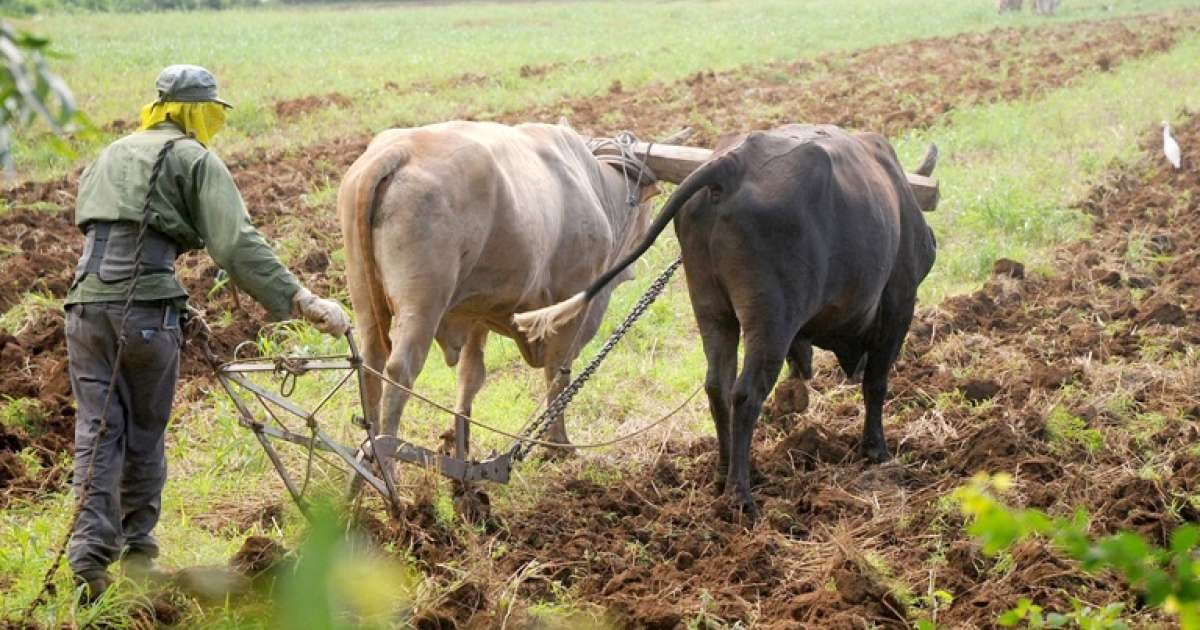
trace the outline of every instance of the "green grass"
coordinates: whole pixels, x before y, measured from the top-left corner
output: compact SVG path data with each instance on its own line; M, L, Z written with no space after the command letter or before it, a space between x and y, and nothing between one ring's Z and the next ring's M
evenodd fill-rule
M1188 0L1076 0L1065 5L1058 17L996 16L991 3L932 0L875 1L761 0L753 2L687 0L668 3L620 2L510 3L388 7L384 6L120 15L60 15L21 21L17 24L52 36L64 58L54 64L75 91L83 109L101 124L117 119L135 120L140 106L154 98L153 81L161 67L176 62L200 63L217 73L224 96L237 105L215 148L229 154L255 147L303 146L316 140L472 115L481 117L574 96L601 93L616 79L629 90L657 80L670 81L709 67L718 69L960 32L1193 6ZM288 123L276 119L275 101L338 91L354 100L354 107L323 109ZM60 172L66 165L47 145L17 146L18 170L31 176ZM522 77L523 66L548 68L545 75Z
M57 311L61 312L63 300L44 293L26 293L22 300L0 315L0 330L16 336L29 326L48 316L50 311Z
M0 427L10 431L20 430L33 437L40 435L43 429L41 425L45 422L45 413L40 401L34 398L15 398L5 395L0 397Z
M1069 207L1107 167L1139 158L1137 143L1158 120L1200 105L1200 85L1194 79L1200 37L1190 36L1166 54L1121 65L1114 73L1093 75L1040 99L961 110L934 128L895 140L903 161L912 165L931 139L941 146L942 205L929 218L939 237L939 260L922 293L927 302L975 286L999 255L1044 265L1049 247L1080 234L1086 222ZM525 93L474 87L406 97L425 104L404 112L360 99L355 115L335 121L318 117L250 138L236 120L229 146L310 140L318 136L386 124L389 116L438 117L449 107L489 107L487 98L507 99L508 107L551 97L558 92L598 89L623 71L649 80L721 63L706 50L726 50L729 64L929 34L937 22L978 29L1002 22L973 3L953 3L933 19L928 11L904 11L901 26L878 18L843 38L828 37L837 21L815 2L810 13L795 11L775 28L798 38L759 38L752 50L736 41L737 28L763 27L766 18L739 16L732 3L678 3L661 6L621 5L625 13L699 11L695 29L664 29L660 37L635 37L648 21L630 18L630 38L584 37L609 21L580 26L565 17L570 7L584 16L617 9L591 4L535 6L562 21L588 55L677 44L694 56L663 57L662 67L648 62L651 52L588 71L569 66L540 85L529 81ZM276 501L285 507L281 530L250 529L295 543L301 539L301 520L251 435L235 423L234 408L222 393L209 392L178 408L167 439L171 472L158 531L169 567L222 563L240 546L243 535L204 522L223 507ZM220 44L241 31L237 17L259 28L284 21L282 11L154 16L104 16L47 19L38 26L75 33L72 45L96 55L102 43L78 41L106 25L114 30L107 53L114 75L88 77L83 69L69 78L108 95L105 85L150 83L166 49L176 56L203 50L224 62L231 92L250 92L252 69L242 59L263 55L261 91L236 100L262 112L272 99L335 89L351 92L392 75L370 74L388 62L353 56L369 37L352 38L329 84L303 84L254 37L232 48ZM568 429L578 442L621 435L673 408L701 382L705 366L683 282L678 278L581 395L568 416ZM71 499L64 493L18 503L0 514L0 575L13 579L0 607L1 616L28 602L65 527ZM512 342L492 336L487 351L488 382L474 405L478 417L512 431L534 412L544 391L540 372L524 366ZM415 42L430 42L449 35L424 32L435 17L448 23L484 12L477 5L411 9L316 10L293 13L295 23L274 36L299 38L306 24L316 51L329 51L314 23L353 24L374 33L401 16L411 16ZM617 290L602 330L581 356L590 357L661 268L678 254L675 239L666 236L638 265L639 278ZM556 28L518 27L518 6L485 7L498 16L497 27L527 34L515 49L487 57L500 70L545 57L536 46L564 45ZM192 609L188 624L212 627L261 627L262 603ZM305 326L276 328L262 347L321 353L343 349ZM463 42L432 69L403 64L403 56L392 52L396 76L412 81L453 75L469 62L471 48ZM539 482L556 464L535 464L518 469L512 485L491 490L500 511L506 501L525 501L543 490ZM434 348L416 387L438 401L454 401L454 377ZM450 420L414 401L401 428L418 443L431 444ZM700 395L672 423L675 437L711 434L706 401ZM174 46L166 33L115 53L116 41L172 19L184 19L196 29L172 29ZM57 625L73 618L65 572L60 575L60 594L40 619ZM613 460L646 458L663 433L634 448L601 449L588 457ZM101 119L141 100L116 93L90 101ZM326 422L340 431L356 406L349 392L335 400ZM0 319L5 329L15 329L44 304L32 297ZM320 460L315 466L314 488L328 490L340 486L341 476ZM292 397L300 405L319 401L322 383L304 380ZM477 453L508 442L477 429ZM302 472L305 453L284 444L289 469ZM1069 3L1074 16L1098 14L1098 2ZM308 203L320 208L331 204L329 189L314 190ZM406 468L404 492L429 483ZM1063 420L1060 434L1089 439L1074 422ZM471 44L484 54L499 35L488 31L485 39ZM320 55L306 50L291 56L298 67ZM1122 11L1170 4L1155 2L1122 4ZM764 3L764 14L779 17L783 3ZM884 11L874 3L858 2L853 12ZM200 47L200 32L210 35L209 48ZM716 24L720 10L733 24ZM220 24L229 32L215 37ZM120 613L118 601L107 612Z
M922 298L933 302L946 295L971 289L990 272L993 261L1002 256L1017 259L1036 269L1045 266L1051 245L1080 236L1087 221L1071 207L1107 169L1122 167L1139 157L1140 146L1159 120L1176 118L1183 109L1200 109L1200 86L1194 79L1200 39L1194 35L1185 38L1167 54L1129 62L1110 74L1097 74L1073 86L1032 101L1009 102L953 112L945 123L895 141L904 164L915 164L930 140L938 143L943 155L936 172L943 189L939 209L927 217L939 239L938 261L922 289Z
M1059 406L1055 406L1046 417L1046 430L1050 444L1065 455L1069 454L1077 448L1081 448L1089 454L1094 454L1104 447L1104 436L1099 430L1089 428L1085 421Z

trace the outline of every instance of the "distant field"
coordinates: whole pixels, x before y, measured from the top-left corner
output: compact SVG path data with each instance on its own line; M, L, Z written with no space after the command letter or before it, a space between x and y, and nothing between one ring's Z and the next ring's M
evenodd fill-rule
M931 0L874 1L764 0L754 2L685 0L678 2L455 3L436 6L385 6L121 15L58 15L22 21L18 25L52 36L59 51L68 56L55 64L76 92L83 108L100 124L135 120L139 106L153 98L153 80L161 66L181 62L203 64L218 74L224 96L238 105L216 147L224 154L236 153L257 146L302 146L316 140L466 116L486 118L500 112L550 102L562 96L597 93L619 79L626 89L679 78L699 70L731 67L1007 25L1044 24L1049 18L996 15L991 2ZM1054 20L1074 20L1191 6L1188 0L1074 0ZM338 92L352 103L280 121L275 112L276 102ZM64 166L45 146L22 147L18 154L20 170L27 175L51 174Z

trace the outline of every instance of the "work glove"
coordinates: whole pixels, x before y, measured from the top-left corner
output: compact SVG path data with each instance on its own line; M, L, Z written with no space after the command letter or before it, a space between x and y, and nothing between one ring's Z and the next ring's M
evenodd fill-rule
M292 300L294 312L309 322L322 332L334 336L343 336L350 328L350 320L339 303L333 300L319 298L304 287L297 291Z

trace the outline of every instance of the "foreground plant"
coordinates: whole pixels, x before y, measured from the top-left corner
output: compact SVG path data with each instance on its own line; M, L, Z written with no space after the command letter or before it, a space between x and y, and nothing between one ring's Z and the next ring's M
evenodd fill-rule
M1188 524L1173 530L1167 549L1152 545L1136 533L1124 532L1095 539L1088 534L1090 518L1081 508L1071 518L1053 517L1038 509L1018 509L1007 507L997 497L1012 487L1012 475L981 473L952 494L968 522L967 531L981 543L984 553L994 555L1025 539L1036 536L1049 540L1054 547L1079 563L1085 572L1116 571L1140 595L1147 606L1159 608L1176 617L1184 630L1200 629L1200 580L1195 559L1200 542L1200 527ZM997 620L1002 625L1016 625L1023 621L1030 627L1066 627L1072 623L1082 628L1126 628L1118 617L1121 609L1119 603L1095 610L1078 605L1072 613L1048 613L1024 598L1016 607Z
M37 119L44 120L56 134L66 133L74 126L89 127L87 121L77 109L73 95L67 85L49 69L44 53L48 51L49 39L28 33L18 32L6 22L0 22L0 61L4 62L0 70L0 167L11 174L12 168L11 148L14 129L27 126ZM57 141L54 146L58 152L70 155L70 151L65 143Z

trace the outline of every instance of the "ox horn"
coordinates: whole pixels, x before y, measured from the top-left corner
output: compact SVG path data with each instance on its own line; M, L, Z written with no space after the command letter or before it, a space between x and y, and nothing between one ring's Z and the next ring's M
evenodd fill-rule
M684 128L659 141L659 144L673 145L683 144L694 135L695 131L693 127L684 127Z
M939 155L938 146L931 142L922 160L915 173L927 177L931 176L936 166Z

